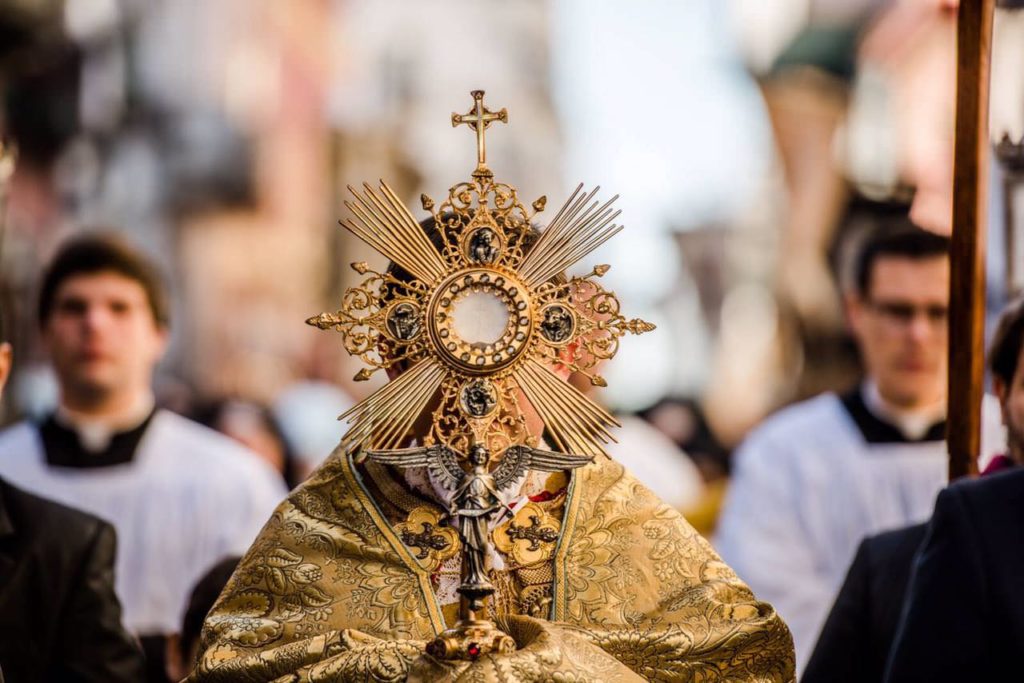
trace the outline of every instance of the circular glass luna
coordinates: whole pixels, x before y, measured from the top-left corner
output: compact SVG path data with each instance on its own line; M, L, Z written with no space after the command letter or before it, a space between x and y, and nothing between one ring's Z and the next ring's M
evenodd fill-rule
M430 336L437 348L441 358L461 371L473 374L487 374L508 366L524 352L530 339L533 323L526 287L510 276L488 269L467 269L453 275L439 285L430 302L428 315Z

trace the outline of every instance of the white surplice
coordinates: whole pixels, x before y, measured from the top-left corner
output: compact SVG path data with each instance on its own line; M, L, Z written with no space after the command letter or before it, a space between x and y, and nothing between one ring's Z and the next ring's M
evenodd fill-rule
M243 554L287 492L280 475L261 459L226 437L175 414L162 410L155 412L130 463L87 469L49 466L37 426L24 421L0 433L0 475L17 486L100 517L112 523L117 532L116 591L123 605L125 626L139 635L178 633L189 594L196 581L225 556Z
M720 554L760 598L772 604L790 627L796 646L798 673L803 670L859 544L864 536L921 522L930 518L937 494L947 483L948 458L944 441L869 443L838 396L830 392L780 411L754 430L736 452L732 477L713 543ZM1004 448L1005 439L996 401L988 396L983 409L982 464Z

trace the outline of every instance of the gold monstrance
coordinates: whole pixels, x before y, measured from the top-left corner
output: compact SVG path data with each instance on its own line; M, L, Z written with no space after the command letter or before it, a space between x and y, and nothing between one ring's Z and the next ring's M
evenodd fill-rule
M375 272L363 261L351 265L365 280L345 292L340 310L309 318L308 324L340 332L346 350L368 364L354 378L363 382L379 369L405 370L395 379L339 417L350 425L341 443L358 458L400 467L430 467L453 491L452 518L457 518L462 550L459 624L428 645L430 654L450 659L473 659L489 651L514 649L512 640L481 616L494 589L488 579L486 521L507 511L499 494L529 470L570 470L605 454L602 445L614 440L609 430L619 424L608 412L554 373L559 367L586 376L594 386L606 386L594 367L615 355L623 334L649 332L654 326L640 319L627 320L620 312L619 300L596 281L610 266L600 264L585 276L568 278L564 272L621 230L613 204L617 197L601 203L580 184L541 233L531 223L547 202L543 196L524 208L513 186L495 182L486 164L485 132L492 122L508 122L507 111L491 112L483 105L484 91L473 91L474 107L465 114L452 114L452 126L468 125L476 134L477 164L470 181L455 185L441 204L422 194L422 208L431 214L434 230L425 229L384 182L377 191L365 184L363 194L349 186L356 201L344 203L353 215L341 224L393 263L385 273ZM529 431L521 402L527 401L542 419L555 452L539 448L541 435ZM427 434L411 434L414 421L429 409L433 418Z

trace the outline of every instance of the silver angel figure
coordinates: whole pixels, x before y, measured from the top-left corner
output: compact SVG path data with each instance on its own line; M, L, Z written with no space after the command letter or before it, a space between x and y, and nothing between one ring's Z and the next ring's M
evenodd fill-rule
M458 528L463 546L461 584L458 591L467 600L469 610L476 612L482 609L484 599L495 591L489 580L487 562L489 538L489 519L499 511L509 510L500 495L529 470L553 472L578 468L592 461L594 457L548 451L523 445L512 446L506 449L499 465L493 472L488 470L490 455L485 445L472 445L467 459L472 468L468 473L459 465L462 455L444 445L416 448L365 452L366 457L378 463L404 468L425 466L447 490L453 491L449 513L458 519Z

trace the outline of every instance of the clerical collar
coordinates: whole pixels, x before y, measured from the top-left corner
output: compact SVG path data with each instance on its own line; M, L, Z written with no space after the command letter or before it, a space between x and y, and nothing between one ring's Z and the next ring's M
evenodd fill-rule
M139 397L128 409L119 414L99 418L76 411L60 404L53 417L62 426L75 432L82 448L89 452L98 453L107 449L116 433L132 431L148 420L154 410L155 400L152 394L147 392Z
M874 382L867 381L840 397L843 405L861 432L866 441L873 444L888 443L911 443L940 441L944 439L946 425L944 417L945 407L941 405L929 410L911 413L893 411L885 405Z
M105 467L130 463L155 412L152 396L146 401L141 401L130 411L113 419L100 422L61 408L47 418L39 427L47 462L52 466L78 468L90 468Z

